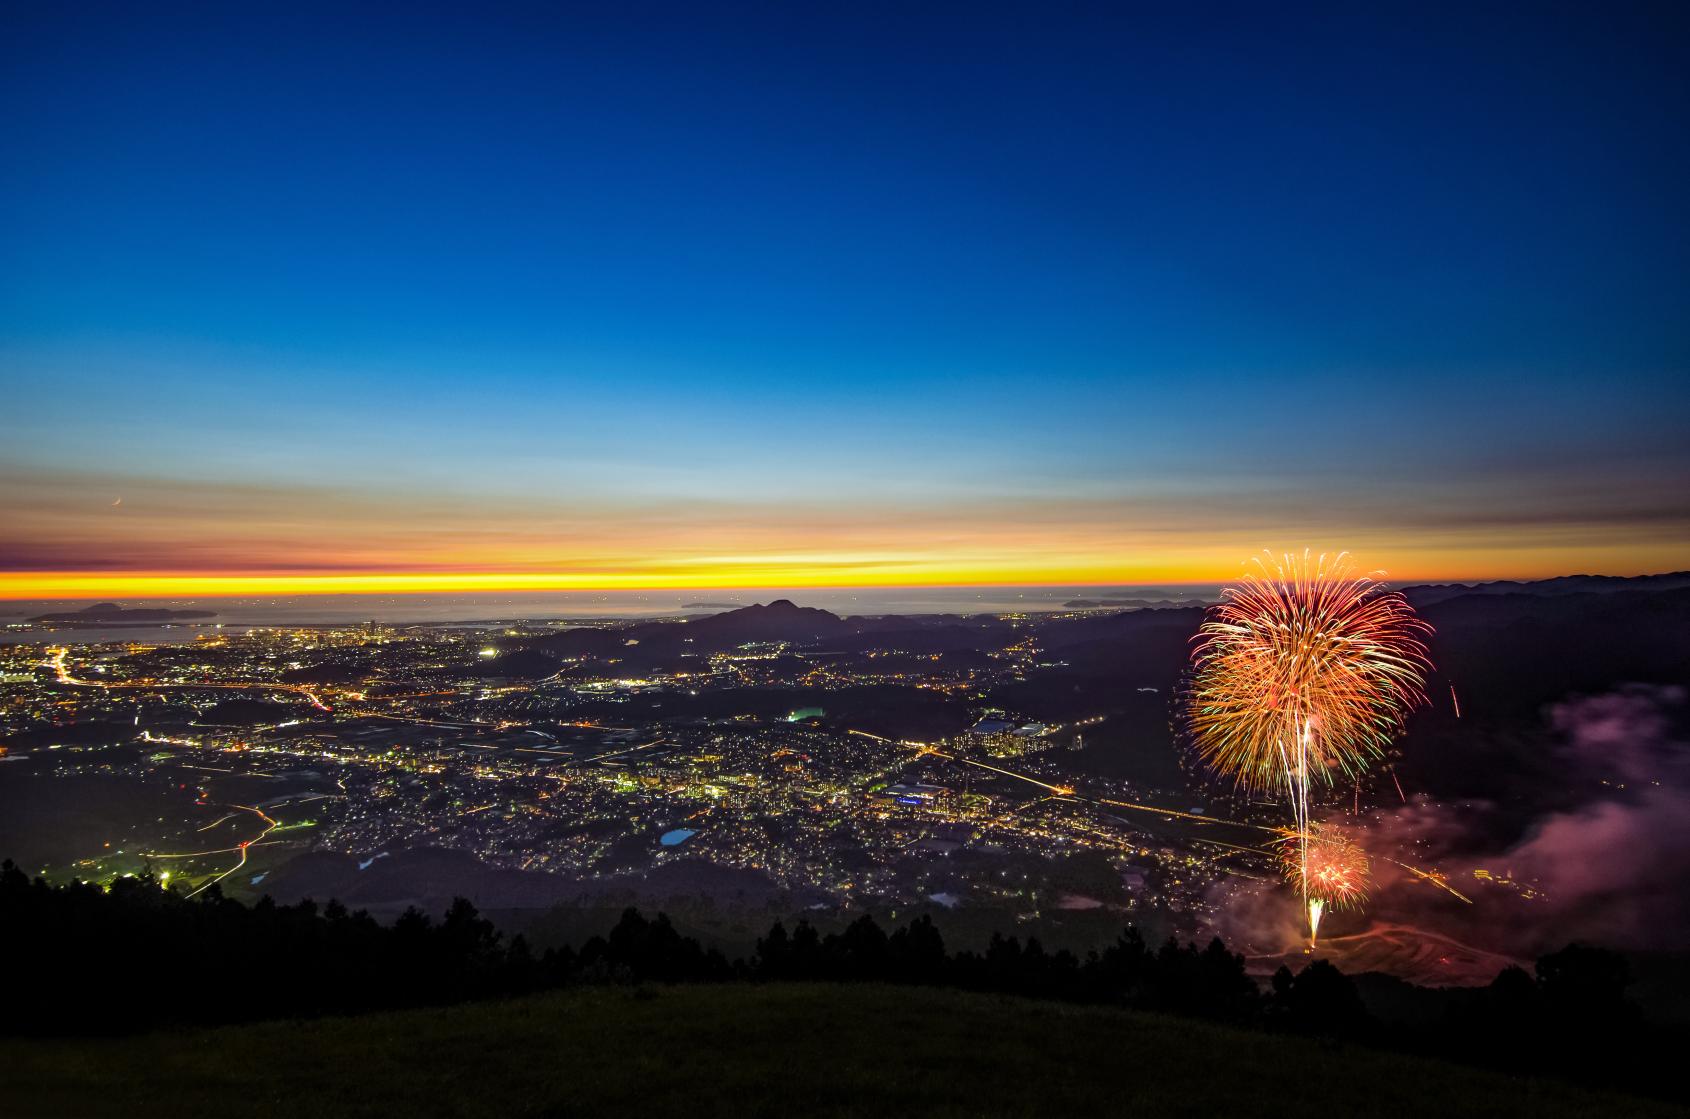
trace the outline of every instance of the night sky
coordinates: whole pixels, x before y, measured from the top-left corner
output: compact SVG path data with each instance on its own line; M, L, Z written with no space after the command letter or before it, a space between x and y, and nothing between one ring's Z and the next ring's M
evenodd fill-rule
M1690 6L1679 4L1008 5L393 5L356 15L339 5L11 4L0 10L0 522L0 595L23 598L320 590L1216 581L1263 548L1347 549L1399 579L1635 574L1690 566Z

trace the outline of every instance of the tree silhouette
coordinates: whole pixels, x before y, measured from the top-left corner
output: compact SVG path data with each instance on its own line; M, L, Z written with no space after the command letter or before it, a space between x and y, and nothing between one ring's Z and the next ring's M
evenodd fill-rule
M1414 1029L1373 1022L1352 979L1321 959L1295 973L1281 966L1264 992L1217 937L1203 947L1170 939L1152 952L1136 927L1086 957L994 932L983 952L949 952L933 919L924 915L888 933L867 913L824 935L807 920L772 923L748 961L732 961L677 929L665 913L648 918L630 906L604 935L535 954L524 936L506 939L467 899L455 899L438 921L414 907L385 925L336 901L241 905L212 886L190 899L145 877L117 880L107 889L84 883L53 885L0 863L0 957L13 961L1 1029L14 1034L85 1034L443 1004L591 983L771 982L816 981L942 985L1004 994L1120 1006L1377 1043L1522 1071L1677 1092L1678 1035L1648 1024L1624 998L1631 974L1623 956L1577 944L1538 959L1535 979L1520 968L1505 968L1486 989L1433 993L1398 982L1397 989L1442 999L1448 1011ZM240 975L240 983L181 983L189 975Z

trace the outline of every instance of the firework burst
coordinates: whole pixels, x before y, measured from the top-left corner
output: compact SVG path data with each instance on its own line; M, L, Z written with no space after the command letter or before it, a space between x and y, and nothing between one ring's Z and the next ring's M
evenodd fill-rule
M1189 718L1202 756L1212 767L1253 791L1269 790L1301 774L1330 781L1336 771L1355 776L1396 736L1407 713L1421 702L1428 662L1422 637L1430 632L1399 593L1354 572L1345 554L1311 560L1307 554L1270 563L1263 560L1210 611L1199 632Z
M1289 829L1283 831L1277 845L1277 857L1282 872L1306 897L1321 901L1326 911L1339 911L1359 907L1365 900L1371 888L1370 861L1365 851L1340 829L1326 823L1313 823L1307 833L1301 834Z
M1212 767L1253 792L1283 787L1293 809L1292 849L1298 865L1293 878L1301 887L1313 935L1326 904L1338 907L1343 899L1314 895L1309 789L1315 779L1330 783L1336 773L1358 776L1401 730L1406 714L1421 702L1429 664L1423 637L1431 632L1401 595L1354 571L1346 554L1315 559L1305 555L1262 560L1210 610L1199 631L1189 714L1199 752Z

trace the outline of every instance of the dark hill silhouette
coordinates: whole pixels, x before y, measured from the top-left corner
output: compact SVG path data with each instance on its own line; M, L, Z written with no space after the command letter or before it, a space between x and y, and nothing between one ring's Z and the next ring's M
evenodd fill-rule
M60 624L148 623L175 620L200 619L215 617L215 611L191 610L152 609L147 608L127 609L116 603L107 602L95 604L78 611L38 615L27 620L33 623Z
M595 658L615 655L625 646L627 638L623 630L582 627L568 630L537 639L531 643L530 647L561 658Z
M477 666L476 673L485 677L527 679L542 679L556 674L562 663L558 658L541 649L520 649L491 658Z
M1040 645L1055 651L1097 641L1116 641L1155 638L1165 644L1170 635L1180 634L1182 642L1195 632L1205 612L1200 606L1175 608L1125 611L1120 613L1056 619L1039 629Z
M1051 659L1067 661L1067 667L1056 671L1056 677L1103 679L1122 687L1171 687L1189 660L1192 639L1203 617L1203 608L1148 610L1054 621L1040 631L1039 640ZM1061 679L1052 682L1053 686L1061 686Z
M1690 588L1658 590L1623 590L1545 595L1482 593L1464 595L1427 605L1420 613L1438 630L1429 642L1440 674L1456 682L1469 715L1531 715L1542 705L1571 693L1602 690L1620 683L1683 683L1690 679Z
M797 606L789 600L779 599L764 605L753 605L687 623L688 635L696 646L702 644L712 647L731 647L742 643L783 641L796 644L807 644L844 633L850 628L839 616L822 609Z
M1631 577L1572 575L1534 581L1498 581L1475 584L1429 584L1404 587L1403 593L1415 607L1423 608L1437 602L1470 595L1513 595L1552 596L1589 593L1610 593L1628 591L1657 591L1690 588L1690 571L1677 572Z

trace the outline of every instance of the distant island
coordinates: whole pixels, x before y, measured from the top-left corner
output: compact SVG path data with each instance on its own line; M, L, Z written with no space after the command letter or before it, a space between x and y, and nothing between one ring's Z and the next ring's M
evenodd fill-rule
M743 608L744 603L722 602L694 602L682 604L681 609L692 610L731 610Z
M114 602L97 603L77 612L47 614L31 617L26 621L38 624L80 625L137 624L211 618L217 616L214 611L155 609L127 609Z

